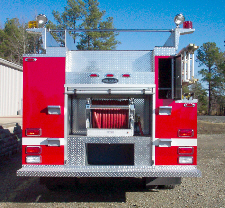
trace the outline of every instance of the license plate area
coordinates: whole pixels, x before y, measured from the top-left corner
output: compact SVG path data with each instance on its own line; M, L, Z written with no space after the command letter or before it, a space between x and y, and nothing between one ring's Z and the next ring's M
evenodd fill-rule
M90 165L134 165L134 144L100 144L88 143L87 145L86 143L86 148L87 164Z

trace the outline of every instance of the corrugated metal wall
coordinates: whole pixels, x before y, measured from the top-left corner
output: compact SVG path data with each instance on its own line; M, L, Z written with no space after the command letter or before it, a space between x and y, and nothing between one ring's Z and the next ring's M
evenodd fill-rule
M22 115L22 109L23 83L23 70L22 66L20 66L0 58L0 116L9 116Z

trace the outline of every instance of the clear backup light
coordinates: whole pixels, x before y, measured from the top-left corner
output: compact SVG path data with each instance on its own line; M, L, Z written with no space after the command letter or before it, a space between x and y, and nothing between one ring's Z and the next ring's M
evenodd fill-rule
M177 14L174 19L174 21L178 28L179 26L180 25L185 21L185 16L184 18L183 14Z
M26 156L26 163L41 163L41 156Z
M188 157L187 156L185 157L179 157L178 162L180 164L193 164L193 157L192 156Z

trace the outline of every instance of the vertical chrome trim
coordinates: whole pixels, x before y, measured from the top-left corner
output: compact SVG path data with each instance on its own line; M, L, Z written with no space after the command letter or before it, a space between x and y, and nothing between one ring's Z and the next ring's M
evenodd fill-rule
M187 62L187 79L190 80L190 53L188 53Z
M65 44L66 49L67 47L67 30L65 28L64 34L65 40L64 38Z
M67 159L68 146L67 148L68 140L67 142L68 138L68 109L67 111L68 105L68 94L66 93L67 89L67 87L65 87L65 97L64 112L64 164L66 164L68 157Z
M183 65L184 67L184 81L188 80L187 79L187 74L186 61L186 51L184 51Z
M174 89L175 91L174 82L174 72L175 68L174 63L175 59L173 57L171 60L171 71L172 69L171 76L171 95L173 100L174 98Z
M156 109L156 87L153 88L153 93L152 97L153 95L152 104L152 164L154 167L155 163L155 140L156 142L155 135L155 125Z
M47 49L47 30L48 29L44 28L44 35L43 48L46 49Z
M192 58L192 73L191 76L192 74L191 80L194 80L194 53L193 51Z

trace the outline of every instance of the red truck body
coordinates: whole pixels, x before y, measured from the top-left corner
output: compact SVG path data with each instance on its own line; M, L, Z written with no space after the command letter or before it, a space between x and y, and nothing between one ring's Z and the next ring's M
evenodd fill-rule
M194 78L189 75L193 73L194 66L190 69L191 62L190 55L194 56L195 45L191 44L176 55L177 44L167 43L161 47L156 47L150 51L84 51L70 50L69 46L59 47L46 44L46 54L32 54L24 55L24 61L23 72L24 76L23 113L22 168L16 172L18 176L25 176L46 178L83 177L141 177L147 179L146 184L155 185L162 185L179 183L181 177L198 177L202 174L197 168L197 101L191 96L182 96L182 84L189 84L195 82ZM176 39L181 34L192 33L194 29L185 29L177 28L170 31L170 38ZM46 28L35 29L46 35Z

